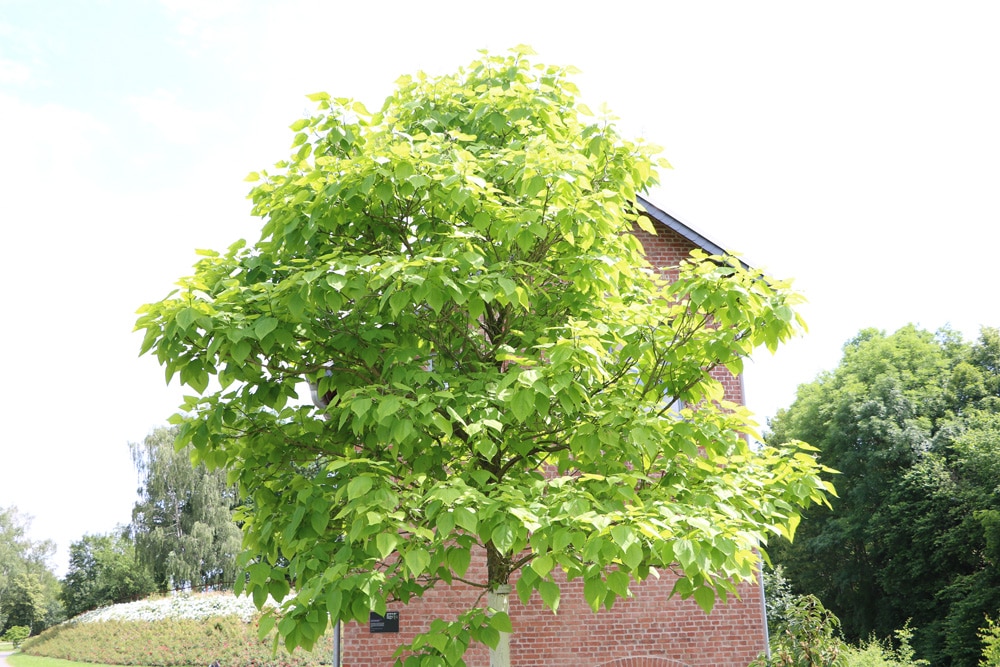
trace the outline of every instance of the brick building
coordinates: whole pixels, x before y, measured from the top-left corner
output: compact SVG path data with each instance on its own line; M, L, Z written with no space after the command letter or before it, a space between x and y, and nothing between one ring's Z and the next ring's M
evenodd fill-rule
M596 614L585 603L580 579L564 585L558 615L554 615L536 596L525 606L512 594L510 614L514 629L511 639L511 663L520 667L744 667L766 647L767 641L762 589L755 583L744 583L739 587L740 598L717 604L711 614L705 614L694 601L668 597L674 583L671 573L662 573L660 579L651 578L633 588L634 596ZM426 630L434 617L451 617L474 604L482 591L461 584L439 587L407 605L389 605L389 609L399 612L400 633L370 633L368 628L352 623L345 627L342 658L343 667L384 667L393 663L392 655L398 645L411 640L416 633ZM644 199L639 199L646 215L655 221L657 236L635 229L652 264L659 267L675 266L696 247L717 255L725 250ZM728 400L744 403L742 379L720 372ZM486 667L490 663L487 648L474 643L464 657L469 667ZM485 560L472 566L485 570Z

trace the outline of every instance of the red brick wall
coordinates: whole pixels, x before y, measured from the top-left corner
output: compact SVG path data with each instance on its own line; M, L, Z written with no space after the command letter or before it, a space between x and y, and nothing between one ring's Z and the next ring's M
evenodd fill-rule
M740 598L718 605L708 616L692 601L669 597L675 578L667 571L658 580L652 577L642 584L633 586L634 598L619 601L612 609L594 614L584 602L580 580L564 585L558 615L553 615L536 595L524 606L512 593L510 613L514 629L511 641L511 663L516 667L744 667L767 645L762 593L756 582L740 585ZM390 605L389 609L400 611L400 634L369 634L368 628L351 623L345 627L343 667L384 667L393 663L391 656L398 645L410 641L416 633L426 630L433 618L451 618L477 601L481 592L463 584L451 587L441 586L407 605ZM658 236L635 230L651 262L660 268L674 267L696 246L668 228L658 226ZM741 380L723 371L715 375L725 384L727 400L743 403L743 393ZM464 658L470 667L488 667L488 650L474 643ZM468 578L476 581L476 567L485 575L485 556L471 566Z
M580 580L564 584L558 615L548 610L536 595L524 606L512 592L510 610L514 631L511 638L511 663L516 667L744 667L765 648L763 602L759 586L750 583L740 585L740 599L717 604L711 614L705 614L694 601L668 597L674 582L673 574L665 571L658 580L653 577L633 588L634 597L620 601L611 609L593 613L584 601ZM433 618L451 618L478 601L480 590L461 584L450 587L441 586L407 605L389 605L389 609L400 611L400 633L369 634L367 627L352 623L346 626L343 647L344 667L383 667L392 664L391 656L398 645L412 640L415 634L427 630ZM464 657L469 667L489 667L488 649L474 643ZM486 574L483 557L469 569L473 579Z
M658 234L654 236L636 227L633 231L643 245L647 258L653 266L660 268L662 272L671 277L676 277L676 268L681 260L687 258L692 250L696 249L696 245L670 229L662 225L657 225L654 221ZM744 392L741 378L734 376L725 369L718 369L712 374L723 384L725 391L725 399L740 404L744 404Z

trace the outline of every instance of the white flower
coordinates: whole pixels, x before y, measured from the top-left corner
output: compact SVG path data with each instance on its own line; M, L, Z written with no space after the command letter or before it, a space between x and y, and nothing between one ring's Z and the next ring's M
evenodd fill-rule
M193 594L184 592L157 599L149 599L128 603L118 604L93 610L80 615L69 621L83 623L115 620L122 621L156 621L166 619L201 619L219 616L238 616L245 622L250 622L258 612L252 600L245 596L237 596L232 593L215 593ZM273 606L274 602L269 599L266 605Z

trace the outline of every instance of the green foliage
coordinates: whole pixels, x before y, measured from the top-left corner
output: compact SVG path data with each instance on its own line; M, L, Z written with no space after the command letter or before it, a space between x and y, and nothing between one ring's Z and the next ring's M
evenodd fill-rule
M784 575L784 571L781 565L771 567L765 567L762 572L762 578L764 590L765 608L769 636L776 636L780 633L787 620L785 612L787 608L795 602L799 597L793 593L791 584Z
M48 560L54 552L56 546L50 541L33 541L29 539L30 517L20 514L16 507L0 508L0 633L12 625L29 625L35 632L61 621L64 617L62 607L58 600L59 584L49 567Z
M116 603L141 599L154 591L151 574L137 561L134 544L126 533L122 532L103 535L85 535L71 545L68 571L63 583L61 596L68 616L72 617L89 610Z
M987 617L985 626L980 629L979 636L982 641L983 649L979 667L1000 667L1000 625L993 618Z
M783 574L782 566L764 571L765 596L770 644L770 657L762 654L750 667L834 665L846 667L926 667L930 663L915 658L911 642L913 632L908 623L894 633L898 646L887 639L881 640L873 636L857 645L849 645L840 638L840 623L835 614L825 608L815 596L794 594Z
M891 642L872 637L856 646L845 643L840 636L840 623L836 615L824 607L814 595L783 595L777 604L769 605L770 657L761 655L749 667L925 667L930 664L925 660L916 659L911 644L913 633L908 624L894 633L898 644L895 648ZM770 588L787 593L778 571L773 573ZM771 609L779 611L779 616L772 618Z
M840 623L836 616L824 607L815 596L803 595L790 599L783 609L783 618L777 625L777 632L770 637L770 657L763 655L757 658L749 667L849 667L846 652L847 647L839 636Z
M463 581L496 593L519 571L516 593L524 601L537 594L555 612L562 578L582 579L585 598L595 611L629 595L630 584L668 567L683 573L674 591L707 609L755 574L759 548L769 534L792 536L802 507L823 501L831 488L804 444L754 450L745 438L755 427L746 408L726 403L714 368L740 373L744 358L759 345L773 349L796 332L795 297L786 284L747 270L735 259L694 255L671 284L648 266L631 229L650 224L634 212L636 195L657 181L650 147L621 138L607 118L584 120L567 69L530 64L526 48L506 57L486 55L453 75L404 77L379 111L317 93L318 114L294 122L293 156L272 173L251 174L253 211L265 221L260 240L252 246L237 241L226 253L207 252L173 295L140 309L143 348L196 393L183 405L179 443L190 444L198 462L227 468L249 502L243 513L245 591L261 604L269 595L284 602L276 627L288 646L311 646L331 618L366 620L370 609L383 613L389 600L407 601L441 582ZM457 664L471 640L495 646L507 631L505 616L476 607L448 622L439 619L411 645L406 664ZM470 579L472 553L486 553L487 575ZM315 406L297 400L303 379L312 385Z
M192 466L190 448L174 448L177 428L157 428L141 444L130 443L134 462L140 477L139 498L133 509L133 521L130 529L139 565L152 574L155 585L159 591L188 588L202 589L231 585L235 579L236 555L240 548L240 531L233 519L233 510L238 502L237 490L227 480L225 471L211 470L204 464ZM136 592L146 584L140 579L135 579ZM126 560L116 564L127 569L131 566ZM128 598L134 591L123 591L118 593Z
M19 648L25 639L29 637L30 633L30 629L28 626L20 625L9 627L0 638L1 641L10 642L15 649Z
M894 632L899 646L895 648L889 640L882 640L872 637L858 647L850 646L846 648L845 653L848 667L925 667L931 663L924 660L915 658L914 650L910 644L913 634L908 624Z
M6 661L12 667L74 667L74 663L65 661L60 659L34 656L30 656L19 651L18 653L7 656ZM107 667L102 663L88 663L85 667ZM77 667L81 667L84 663L80 663Z
M7 621L8 627L25 626L32 630L39 630L43 627L46 609L43 587L37 575L33 573L20 573L14 577L7 589L3 602L3 614Z
M236 617L228 616L208 619L169 619L152 622L140 621L107 621L92 623L66 623L49 629L25 642L22 649L26 654L88 663L92 662L115 665L145 665L153 667L208 665L215 659L227 667L247 667L278 664L282 667L302 667L328 662L332 649L332 638L326 635L313 652L299 651L292 654L280 649L274 654L272 637L258 638L257 623L246 623Z
M920 656L943 667L975 667L980 652L977 632L984 615L1000 611L1000 534L998 530L1000 473L1000 366L1000 340L995 329L985 329L973 345L947 330L934 334L910 326L890 335L868 329L846 345L843 359L837 369L800 388L794 405L774 418L771 443L805 438L819 448L821 461L839 471L838 494L831 507L808 510L795 545L773 544L770 551L796 589L817 594L842 620L846 637L853 642L867 636L888 637L911 617L915 626L913 646Z

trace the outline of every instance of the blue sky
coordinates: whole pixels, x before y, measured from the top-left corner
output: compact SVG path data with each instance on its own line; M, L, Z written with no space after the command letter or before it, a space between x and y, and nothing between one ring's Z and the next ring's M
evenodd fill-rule
M70 542L128 521L137 483L126 446L166 420L180 401L152 359L137 359L138 340L131 330L137 306L163 297L192 264L196 247L223 248L239 237L255 238L260 223L250 218L243 176L286 157L290 123L312 108L304 95L322 90L377 106L403 72L448 72L473 59L480 47L500 51L522 42L534 46L538 61L577 65L584 100L593 108L605 100L620 117L623 131L661 145L673 166L649 198L696 229L805 292L810 332L774 355L757 354L746 375L749 404L764 419L791 402L797 385L836 365L842 344L864 326L893 330L911 321L932 330L948 324L972 337L981 325L1000 326L993 286L1000 206L996 193L1000 172L1000 98L995 91L1000 52L995 11L989 2L920 3L847 1L838 3L540 2L344 2L199 0L0 0L0 185L7 280L0 338L6 381L0 385L0 503L33 516L32 537L57 541L60 551L53 564L61 574Z

